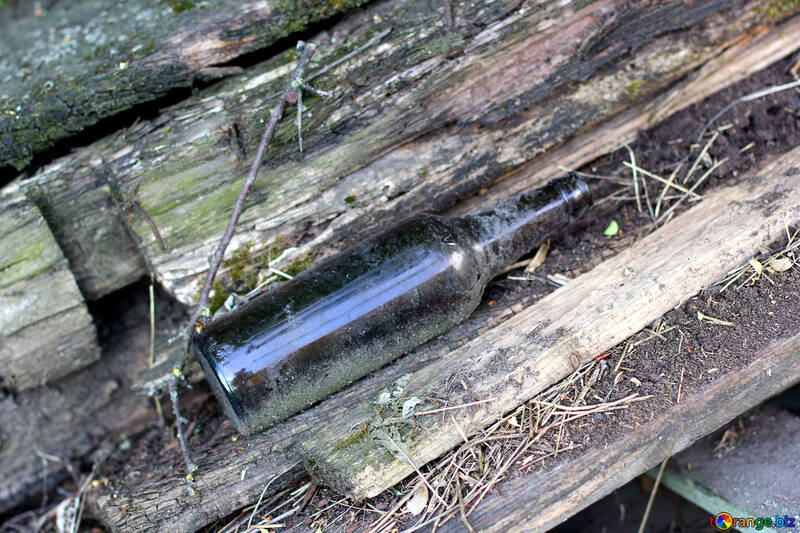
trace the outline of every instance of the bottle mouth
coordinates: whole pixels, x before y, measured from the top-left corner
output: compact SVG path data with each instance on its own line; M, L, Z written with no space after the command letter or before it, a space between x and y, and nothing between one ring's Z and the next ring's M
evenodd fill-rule
M556 178L550 181L550 184L559 192L567 206L569 213L572 217L578 217L593 203L592 196L588 185L573 172L569 172L566 176Z

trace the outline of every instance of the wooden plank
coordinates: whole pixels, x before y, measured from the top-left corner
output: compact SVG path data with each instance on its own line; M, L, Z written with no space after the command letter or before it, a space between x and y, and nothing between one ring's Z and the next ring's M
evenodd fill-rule
M97 360L100 354L94 325L66 261L39 210L22 195L16 187L3 191L0 203L0 320L0 383L5 389L20 390L38 386L66 375Z
M190 532L255 502L269 482L271 491L278 491L307 476L294 444L301 437L358 402L366 400L385 383L394 381L404 374L417 369L459 346L465 339L477 337L523 307L523 302L512 302L510 306L495 306L482 309L465 322L414 351L411 355L377 372L291 419L260 434L247 437L240 437L229 422L223 423L220 438L190 440L193 456L201 468L195 473L197 494L191 497L186 496L186 483L178 473L183 468L179 454L153 456L147 443L136 442L134 446L140 448L135 456L147 457L146 465L127 458L128 469L109 473L110 484L88 493L88 510L112 531L127 532L149 530ZM135 474L146 470L147 476Z
M797 382L800 377L800 334L795 332L791 337L774 342L746 367L730 372L671 408L653 421L625 434L623 438L602 449L594 449L549 471L530 474L508 481L499 487L499 493L489 496L469 517L471 525L481 531L509 531L524 524L525 530L533 533L546 531L687 446L697 439L706 435L734 417ZM463 531L463 525L453 520L437 530L445 532Z
M512 1L454 6L456 25L447 29L441 12L432 12L426 2L397 0L374 12L372 6L344 20L331 30L352 49L368 42L386 26L375 26L375 14L393 31L383 39L314 82L336 93L332 100L306 99L313 114L305 120L305 152L296 152L294 125L288 120L282 125L269 163L260 176L233 247L250 245L253 265L279 237L285 245L306 242L282 264L306 264L363 235L366 228L385 225L420 210L444 210L581 131L660 90L718 54L749 29L778 24L760 14L765 2L679 2L645 5L623 17L629 5L621 1L603 0L576 11L573 5L549 4L520 11ZM209 89L196 98L166 110L158 122L144 122L125 133L127 148L113 151L89 147L113 177L123 207L137 201L159 227L168 251L162 251L146 219L135 214L129 219L138 242L163 285L185 304L194 303L210 254L223 231L246 168L235 147L240 138L246 154L251 154L273 96L291 66L284 57L276 57L249 73ZM345 50L322 39L316 57L327 64ZM669 18L671 26L651 25L653 18ZM470 20L486 21L484 29L465 23Z
M665 486L714 515L725 511L735 517L774 517L794 516L800 507L800 417L769 404L763 404L740 417L741 425L734 425L704 438L670 459L661 482ZM657 475L652 470L649 475Z
M156 2L136 1L111 3L101 0L80 0L43 6L30 4L30 11L23 17L1 16L0 36L0 84L3 88L0 116L0 167L10 164L22 168L38 153L100 121L152 100L176 88L190 88L194 82L221 76L227 70L213 67L232 60L246 53L266 48L288 35L305 30L312 24L361 4L363 0L286 2L281 0L230 2L215 0L200 3L192 1ZM10 6L0 6L0 14L14 9Z
M434 431L423 419L403 436L406 452L418 467L429 462L457 444L464 434L470 435L565 376L582 363L619 343L747 259L753 250L778 238L786 226L800 222L800 149L795 149L754 173L736 185L713 193L704 201L615 256L551 294L494 329L412 375L405 392L410 397L444 399L452 406L494 398L474 408L453 410L453 418L438 425ZM306 438L299 444L313 474L324 483L358 500L376 495L414 472L408 462L391 454L375 439L348 440L349 428L362 427L376 417L372 403L364 401Z

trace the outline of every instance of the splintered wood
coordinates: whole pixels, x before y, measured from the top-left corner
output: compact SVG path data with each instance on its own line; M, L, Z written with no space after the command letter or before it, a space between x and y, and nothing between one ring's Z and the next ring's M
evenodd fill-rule
M754 173L736 185L710 194L707 199L624 251L546 297L485 334L412 375L404 392L410 398L444 398L450 406L492 398L496 400L452 411L450 419L430 421L418 416L416 427L395 438L404 454L394 454L377 438L348 439L351 428L363 426L376 417L373 402L363 402L306 437L301 444L302 453L307 457L310 471L324 483L358 500L376 495L459 443L463 434L469 436L573 371L577 366L622 341L750 257L753 251L783 235L786 227L800 221L800 149L795 149Z

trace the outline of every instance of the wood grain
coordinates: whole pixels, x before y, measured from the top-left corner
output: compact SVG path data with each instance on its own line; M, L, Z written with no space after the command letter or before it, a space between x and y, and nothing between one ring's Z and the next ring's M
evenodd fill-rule
M396 0L369 7L343 20L329 31L338 41L319 38L316 57L325 65L392 27L390 34L313 82L335 94L331 100L305 99L311 113L304 119L305 152L298 153L294 121L284 121L246 209L231 250L250 246L253 265L273 246L302 245L278 266L315 261L379 228L419 211L443 211L497 182L528 188L549 176L520 172L520 179L505 179L516 169L532 164L579 132L588 132L605 120L620 116L631 126L593 137L612 141L588 143L576 158L561 161L569 165L601 154L645 125L654 111L648 108L623 116L618 113L667 91L682 95L682 78L739 43L748 42L782 21L764 19L765 2L680 1L642 6L628 14L628 2L603 0L580 9L547 2L534 9L520 9L511 1L455 6L455 27L447 28L440 12L430 10L428 2ZM33 177L46 191L51 180L67 184L71 174L105 176L136 242L161 283L183 303L193 304L207 267L207 260L225 227L246 166L274 96L293 63L282 54L166 110L162 114L60 160L59 168ZM102 256L103 243L86 231L78 243L87 257ZM162 251L147 220L127 211L134 201L150 215L162 234L167 250ZM751 67L744 58L765 46L760 40L758 46L741 48L742 75ZM653 31L652 18L668 17L672 22ZM781 41L780 53L790 53L798 40ZM120 223L111 214L103 215L109 228ZM68 220L67 208L52 219ZM708 82L705 94L720 87ZM548 172L559 162L551 157ZM63 197L84 197L62 192Z

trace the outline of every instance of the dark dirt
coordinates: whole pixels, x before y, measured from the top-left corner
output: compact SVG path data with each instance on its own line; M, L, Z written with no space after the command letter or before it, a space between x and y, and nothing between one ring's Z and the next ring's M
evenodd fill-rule
M796 265L791 271L770 276L775 284L763 279L756 284L720 293L718 288L707 289L662 318L669 328L663 339L655 338L638 345L623 361L627 376L640 380L641 386L625 378L612 387L613 372L605 375L596 385L593 394L613 400L636 392L654 397L613 415L602 414L567 427L561 439L598 447L640 424L645 423L676 402L679 385L684 395L690 394L726 372L749 364L757 350L778 338L800 331L800 316L795 312L800 304L800 271ZM717 121L712 129L733 125L721 132L709 153L713 159L728 159L696 192L701 193L733 183L747 171L800 144L800 94L788 91L736 106ZM646 211L638 212L634 200L616 201L603 201L572 227L551 239L551 248L546 262L536 271L536 275L564 274L571 278L596 266L650 231L650 218ZM791 81L788 70L794 62L785 60L681 112L640 135L631 147L641 168L669 174L669 166L687 155L689 147L708 119L733 99L757 90ZM154 415L152 427L133 439L130 449L116 451L102 466L97 477L137 484L147 476L168 477L182 468L179 449L175 440L165 440ZM190 419L188 444L197 458L220 441L233 438L235 432L203 383L181 397L185 413ZM555 288L544 282L497 279L489 285L475 317L489 316L507 318L514 313L496 313L496 309L529 305ZM624 148L581 168L583 172L630 180L630 172L621 165L630 158ZM287 519L286 524L302 531L309 515L337 500L337 496L323 487L302 513ZM376 514L355 507L339 529L346 531L366 524ZM590 180L597 201L620 189L619 185L602 180ZM387 493L369 502L378 509L387 510L399 499ZM735 323L730 327L699 322L697 312ZM623 344L613 349L605 363L612 371L625 348ZM611 238L603 234L611 220L618 222L621 231ZM662 186L648 179L649 198L657 198ZM541 465L545 469L579 452L574 450ZM702 531L699 524L690 522L674 531ZM557 530L561 532L586 530L569 526L570 522ZM650 335L646 330L631 338L634 343ZM658 519L649 531L666 531ZM621 489L614 498L625 500L627 489ZM158 473L149 473L148 465L160 464ZM781 248L785 241L774 243L774 248ZM699 151L696 145L690 163ZM698 172L703 173L708 165L702 165ZM233 518L218 521L217 527ZM640 512L636 506L627 512ZM113 492L114 480L107 488ZM521 276L521 270L509 274Z

